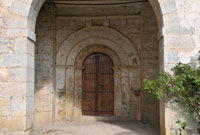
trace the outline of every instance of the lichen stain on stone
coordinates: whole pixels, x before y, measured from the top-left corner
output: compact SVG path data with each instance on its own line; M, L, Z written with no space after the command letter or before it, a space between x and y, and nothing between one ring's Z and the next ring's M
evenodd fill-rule
M69 86L70 85L74 82L73 81L72 77L69 77L68 82Z
M82 78L81 76L77 76L76 79L78 83Z
M0 69L0 80L7 80L9 76L9 74L8 70L4 69Z

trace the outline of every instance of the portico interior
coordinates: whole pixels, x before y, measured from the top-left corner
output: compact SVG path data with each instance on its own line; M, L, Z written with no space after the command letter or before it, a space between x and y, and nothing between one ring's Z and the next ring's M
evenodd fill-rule
M146 77L155 78L158 72L159 66L158 28L157 21L153 10L149 2L145 0L123 1L94 1L46 0L41 9L37 20L36 29L37 40L35 50L35 125L43 125L56 122L65 121L104 120L129 120L140 121L152 124L157 127L159 126L159 102L155 100L148 94L141 90L142 84L142 80ZM109 66L109 72L107 68L105 59L103 65L100 61L100 69L103 68L98 74L96 68L90 67L90 74L94 74L99 77L86 76L85 79L90 80L87 84L84 81L84 71L87 66L83 63L90 55L95 53L104 54L112 61L113 65ZM86 84L91 85L87 88L95 93L99 93L100 89L107 94L96 94L96 96L88 96L89 99L84 98L85 94L83 92ZM106 108L104 104L108 105L107 112L113 105L112 115L94 115L101 107ZM91 115L84 115L83 110L83 106L90 106ZM113 80L106 79L106 76L100 77L105 72L113 73ZM113 89L113 97L108 94L111 89ZM93 64L100 59L92 62ZM101 84L99 80L104 81ZM98 85L102 85L99 89Z

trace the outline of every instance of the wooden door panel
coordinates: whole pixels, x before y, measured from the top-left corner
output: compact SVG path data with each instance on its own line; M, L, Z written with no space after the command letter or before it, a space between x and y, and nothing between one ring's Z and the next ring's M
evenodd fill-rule
M83 80L83 92L82 99L83 97L82 106L82 110L84 115L95 115L96 105L95 98L96 92L95 94L96 84L96 68L95 64L96 64L95 56L92 55L90 56L86 59L84 63Z
M101 86L99 88L101 92L99 92L99 103L101 107L100 106L101 111L100 109L101 114L106 115L113 115L114 113L114 89L113 70L112 68L113 66L111 59L107 56L105 55L101 55L101 57L99 59L99 80L103 80L100 83Z
M83 80L83 102L82 106L83 110L83 115L113 115L114 113L114 87L113 68L112 70L113 65L112 61L107 55L100 53L96 53L86 57L88 58L84 61Z

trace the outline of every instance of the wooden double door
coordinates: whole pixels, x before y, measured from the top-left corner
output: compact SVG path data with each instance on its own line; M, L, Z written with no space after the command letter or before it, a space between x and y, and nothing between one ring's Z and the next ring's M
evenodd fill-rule
M113 115L114 113L114 80L113 63L111 59L106 55L102 53L93 53L86 58L83 64L84 68L83 73L82 83L83 87L82 98L82 111L83 115L91 115L95 116L106 115Z

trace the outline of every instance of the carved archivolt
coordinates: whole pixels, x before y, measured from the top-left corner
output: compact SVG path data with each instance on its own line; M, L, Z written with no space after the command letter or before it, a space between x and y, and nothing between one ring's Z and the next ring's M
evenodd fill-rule
M75 62L73 62L76 67L81 67L83 63L83 62L86 58L89 55L95 52L99 52L103 53L107 55L111 58L113 62L115 67L120 67L121 65L120 57L111 49L105 46L101 45L91 45L93 46L89 46L81 50L81 51L77 56L75 60Z
M85 48L90 47L88 46L100 45L104 46L116 53L119 58L121 66L131 66L140 65L140 60L137 52L133 43L127 38L119 32L113 29L106 27L100 27L97 26L93 27L87 27L80 30L74 33L65 40L59 49L58 54L57 52L56 63L57 65L66 66L74 66L76 58L81 51Z

